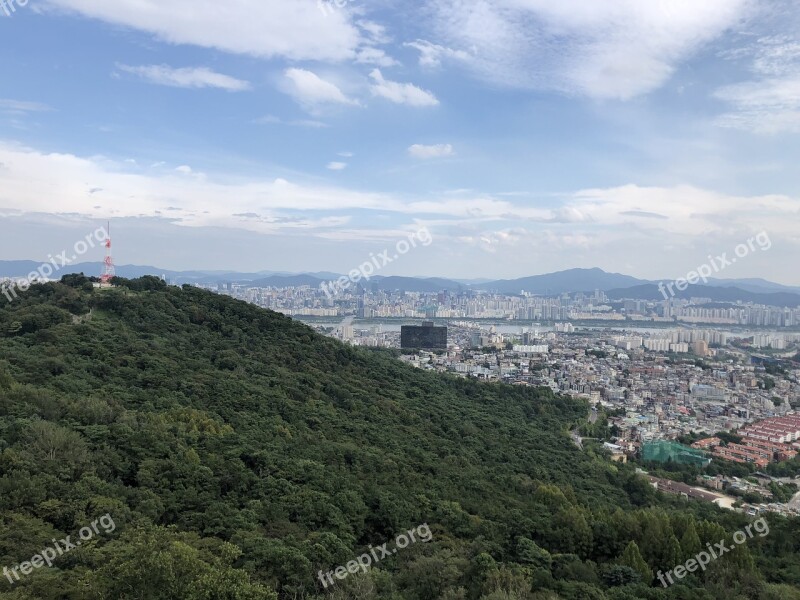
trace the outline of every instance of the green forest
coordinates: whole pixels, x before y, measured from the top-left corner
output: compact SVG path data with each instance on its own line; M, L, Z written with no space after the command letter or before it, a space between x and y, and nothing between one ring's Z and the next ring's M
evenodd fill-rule
M751 518L710 505L661 495L632 466L611 462L599 449L579 451L568 432L586 421L587 405L547 390L485 383L422 371L401 363L390 351L354 348L319 335L288 317L196 288L168 286L155 277L116 281L113 289L97 289L82 275L69 275L59 283L37 284L12 302L0 299L0 567L13 568L107 514L114 519L114 531L102 530L53 562L15 581L0 576L0 600L110 599L265 600L269 599L458 600L800 599L800 520L769 516L769 535L756 537L665 589L657 577L748 525ZM325 588L318 577L424 523L430 527L430 541L411 544L361 572Z

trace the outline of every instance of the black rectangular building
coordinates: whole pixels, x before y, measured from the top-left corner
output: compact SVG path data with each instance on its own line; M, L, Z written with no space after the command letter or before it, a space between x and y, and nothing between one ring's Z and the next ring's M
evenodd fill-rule
M401 348L408 349L424 349L429 350L436 349L447 350L447 327L442 326L440 327L434 326L433 322L423 322L421 326L401 326Z

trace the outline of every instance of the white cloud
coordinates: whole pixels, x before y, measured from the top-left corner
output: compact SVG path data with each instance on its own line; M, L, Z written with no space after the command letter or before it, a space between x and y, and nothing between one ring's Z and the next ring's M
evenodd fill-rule
M767 36L759 39L753 50L755 57L752 68L757 73L771 77L777 77L795 74L800 64L800 41L788 35L778 35L776 36Z
M368 64L377 65L381 67L389 67L399 65L400 63L386 54L383 50L372 47L366 47L359 50L355 62L359 64Z
M257 119L254 122L258 124L267 125L276 124L285 125L297 127L314 128L316 129L329 127L329 125L321 121L305 119L285 120L273 115L267 115Z
M13 100L14 99L4 99L0 98L0 111L17 114L23 114L31 112L44 112L52 110L50 107L42 103L37 102Z
M149 82L159 85L184 88L217 88L229 91L243 91L251 89L251 83L215 72L205 67L173 68L167 65L130 66L118 63L117 68L122 71L136 75Z
M577 192L565 203L565 207L588 222L614 226L627 230L631 227L654 232L664 231L683 236L700 236L728 232L736 229L749 230L756 228L778 232L788 230L785 219L796 219L800 212L800 200L783 195L745 196L734 196L685 185L668 188L631 185L613 188L589 189Z
M389 43L391 39L386 32L386 28L382 25L373 21L365 20L359 20L356 24L362 29L371 43L376 44L384 44Z
M718 119L717 123L722 126L750 130L760 133L800 132L800 73L781 79L769 79L732 85L717 90L716 97L729 103L735 108L735 112L727 113Z
M559 233L601 240L605 237L622 240L628 235L642 239L643 255L651 246L653 258L661 253L659 244L684 241L711 246L707 251L728 249L728 240L738 243L761 231L767 231L774 243L797 244L796 224L800 215L800 199L782 195L754 196L733 196L689 186L668 188L633 186L581 190L544 201L499 199L473 192L433 194L423 199L363 191L278 178L243 179L228 175L202 174L184 164L176 169L142 168L100 157L85 158L69 154L40 151L0 141L0 207L5 211L74 214L93 218L152 217L167 215L182 227L210 226L272 233L285 229L327 227L343 212L358 210L418 219L445 227L490 225L498 230L533 222ZM54 208L51 190L59 189L59 205ZM233 217L253 213L260 218ZM89 193L100 188L103 194Z
M315 120L307 119L295 119L287 122L288 125L297 127L314 128L314 129L327 128L330 126L323 122Z
M772 134L786 132L800 132L800 42L791 36L778 36L761 37L754 43L722 55L732 60L747 59L751 61L749 66L755 77L748 81L722 87L715 92L715 97L728 103L732 110L717 119L717 124L724 127L741 129L764 134Z
M375 83L371 87L371 91L374 96L383 97L395 103L408 105L418 107L437 106L439 103L438 99L430 92L422 89L410 83L401 83L385 80L380 70L375 69L369 74Z
M396 66L400 64L397 60L387 55L384 50L375 47L381 45L386 45L392 41L384 26L372 21L364 20L359 20L356 24L360 29L364 38L362 45L357 51L355 62L358 64L367 64L376 65L380 67L387 67Z
M328 164L326 168L330 170L339 171L346 169L348 165L344 162L339 162L335 161L328 163Z
M496 254L502 252L519 253L521 248L534 248L546 239L548 248L552 249L557 247L559 251L572 253L576 247L589 247L591 239L587 236L565 234L557 236L550 232L540 230L532 231L523 228L514 227L498 230L490 230L475 232L469 235L459 235L458 240L468 246L474 246L487 253Z
M451 144L424 145L418 144L414 144L408 148L408 152L412 157L420 159L427 159L451 156L455 153Z
M312 109L320 105L335 104L356 106L360 103L355 100L348 98L337 85L323 79L311 71L297 68L289 68L284 72L285 80L284 90L303 106Z
M266 232L273 232L286 228L331 226L333 218L340 225L348 220L336 215L322 214L289 219L283 218L287 214L298 215L299 211L329 211L359 209L404 212L402 201L390 196L339 188L294 183L280 178L251 180L205 176L185 164L171 170L153 169L141 170L100 157L87 158L51 152L40 152L33 149L0 141L0 208L19 212L75 214L94 218L151 217L166 213L181 226L195 227L208 226ZM261 218L244 222L234 214L257 213ZM52 201L52 189L59 189L59 202L56 208ZM101 188L102 204L88 190Z
M644 2L640 0L509 0L476 0L467 6L462 0L430 0L436 15L434 26L446 47L469 52L473 59L468 62L479 76L491 82L515 87L551 90L600 98L627 99L656 90L667 81L679 65L706 44L722 34L746 13L755 0L655 0Z
M357 27L351 23L348 11L339 10L324 14L314 0L279 1L275 0L240 0L224 3L217 0L89 0L47 0L49 5L68 10L93 18L147 32L168 43L193 45L218 49L228 52L267 58L282 57L292 60L342 61L354 58L356 49L362 43L362 35Z
M435 68L440 67L443 59L448 59L462 61L467 61L471 58L470 54L462 50L456 50L432 43L422 39L411 42L405 43L404 46L414 48L420 53L419 62L420 66L428 68Z

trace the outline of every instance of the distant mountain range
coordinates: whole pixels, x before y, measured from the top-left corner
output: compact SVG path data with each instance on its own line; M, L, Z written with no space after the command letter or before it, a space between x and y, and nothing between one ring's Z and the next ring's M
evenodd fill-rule
M761 293L753 292L737 287L704 285L698 284L690 286L685 291L679 291L673 287L675 293L674 297L680 299L701 298L708 298L716 302L734 303L739 302L751 302L765 305L797 308L800 304L800 293L784 292L775 292ZM665 297L659 289L658 284L645 284L632 287L606 291L608 297L613 300L632 299L663 301Z
M295 277L296 273L273 271L262 271L254 273L205 270L201 271L176 271L150 266L122 265L114 267L118 276L126 278L135 278L147 275L163 276L175 283L203 283L210 284L222 282L250 282L272 277ZM0 277L25 277L40 267L43 263L29 260L21 260L9 261L0 260ZM103 268L103 262L83 262L63 267L59 272L51 277L56 278L63 274L76 273L99 276ZM328 280L340 277L339 273L317 272L305 274L319 281Z
M786 286L768 281L763 279L758 278L756 279L709 279L709 285L713 287L734 287L756 293L785 292L796 293L800 293L800 287Z
M597 290L606 291L610 289L632 287L643 283L643 281L627 275L606 272L598 268L591 269L574 269L553 273L510 280L502 280L485 283L475 287L481 289L503 293L517 293L524 291L529 293L546 295L559 294L566 292L587 292Z
M367 287L376 286L382 290L433 293L441 291L457 292L471 290L512 294L527 293L552 296L566 293L603 291L612 299L624 299L664 300L657 281L642 280L628 275L607 272L597 268L587 269L574 269L517 279L491 281L482 279L462 280L392 276L374 276L367 282L362 283ZM330 272L296 273L264 271L254 273L217 271L173 271L150 266L123 265L116 267L116 274L127 279L150 275L163 276L173 283L208 284L236 283L253 287L293 287L306 286L317 287L324 282L338 279L342 275ZM752 302L771 305L796 307L800 305L800 287L787 286L761 279L710 279L706 285L693 285L683 292L676 291L677 298L702 297L721 302ZM25 277L42 264L34 261L0 261L0 277ZM58 275L82 272L89 275L100 275L103 263L87 262L64 267Z

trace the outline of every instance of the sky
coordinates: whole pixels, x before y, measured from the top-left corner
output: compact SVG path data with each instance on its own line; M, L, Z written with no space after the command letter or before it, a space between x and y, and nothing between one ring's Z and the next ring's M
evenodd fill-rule
M5 0L0 10L0 259L46 260L110 221L115 262L173 269L311 272L346 272L424 228L433 240L397 257L380 274L464 278L513 278L579 267L596 267L649 279L680 277L761 233L770 239L769 250L757 246L718 276L729 278L759 277L800 286L800 9L782 0L403 0ZM101 260L100 248L81 260Z

